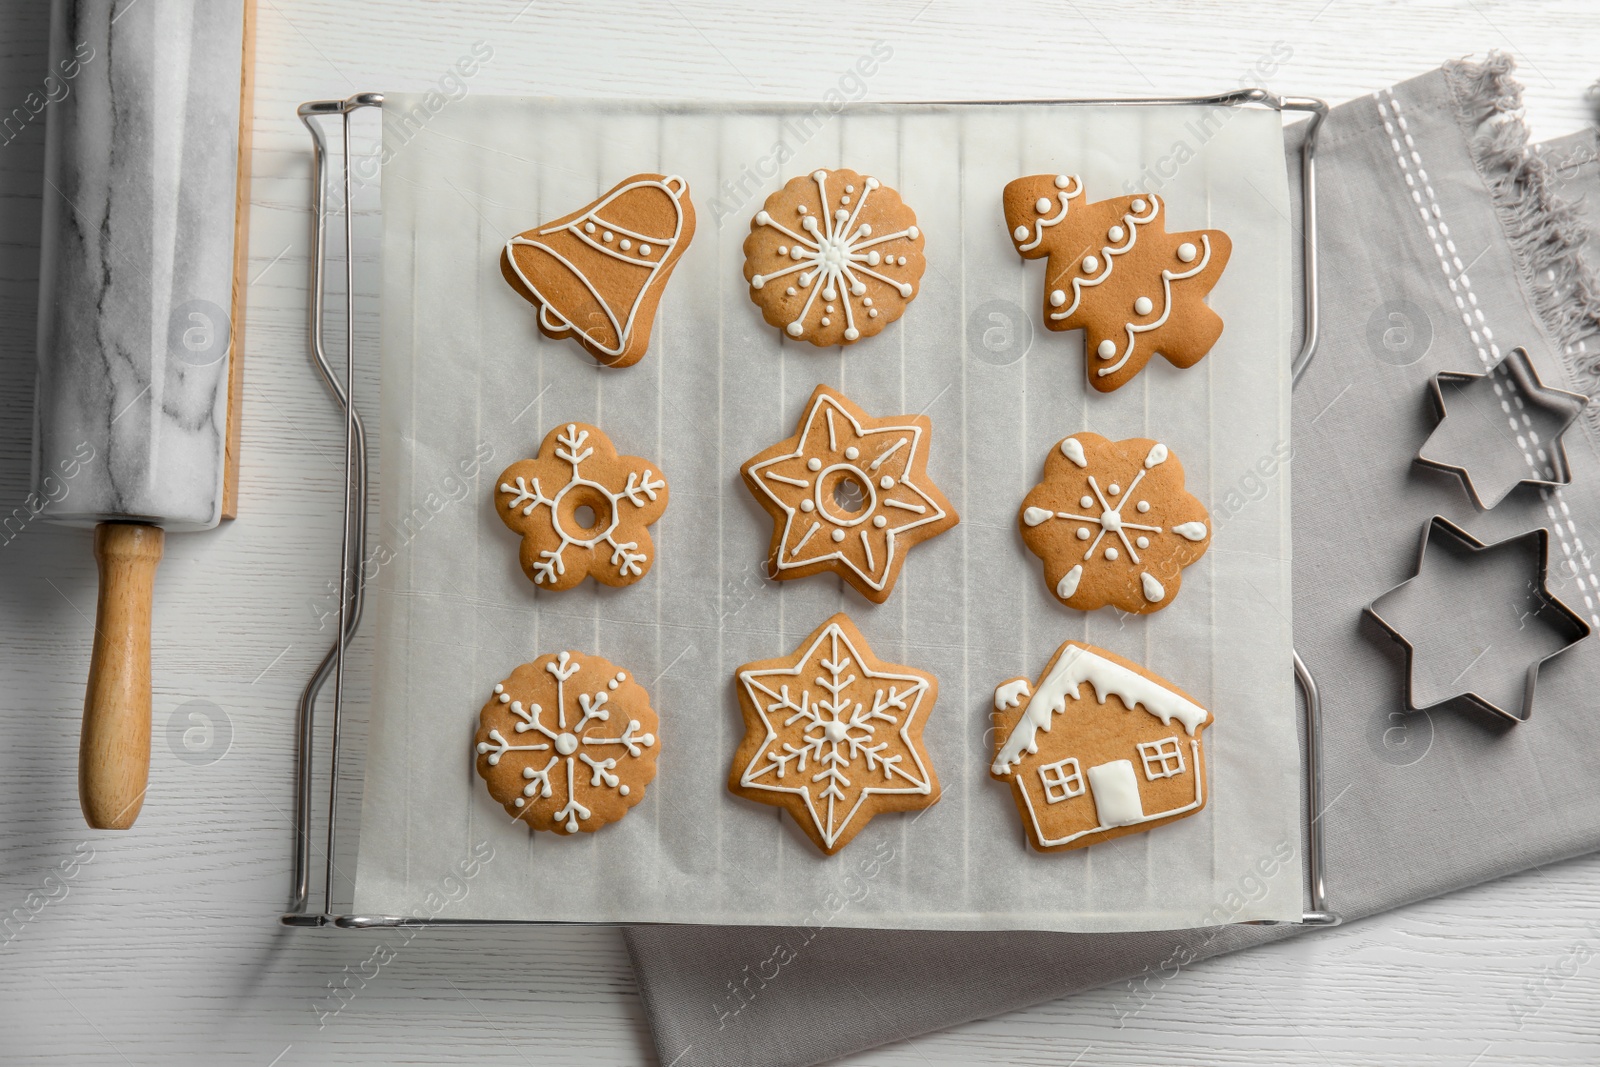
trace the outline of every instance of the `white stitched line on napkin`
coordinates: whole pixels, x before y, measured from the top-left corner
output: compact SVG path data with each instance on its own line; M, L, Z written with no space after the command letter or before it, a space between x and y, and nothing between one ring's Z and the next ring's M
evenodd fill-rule
M1407 186L1423 220L1454 299L1485 370L1497 367L1501 356L1458 253L1401 108L1392 88L1372 93ZM1592 624L1600 628L1600 613L1596 612L1595 592L1600 590L1600 583L1559 488L1539 490L1548 516L1565 556L1575 571L1580 564L1588 576L1576 575ZM1492 375L1492 385L1531 470L1539 478L1549 477L1550 459L1532 426L1522 398L1514 393L1508 398L1503 386L1504 371ZM1537 456L1530 450L1530 439Z

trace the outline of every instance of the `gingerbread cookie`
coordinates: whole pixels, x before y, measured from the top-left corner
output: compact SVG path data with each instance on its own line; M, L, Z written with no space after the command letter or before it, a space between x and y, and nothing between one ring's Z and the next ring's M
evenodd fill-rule
M938 681L932 674L878 660L857 627L841 612L812 632L792 655L745 664L736 673L736 685L747 732L734 757L728 785L733 794L785 809L818 848L830 856L846 846L877 813L928 808L940 798L940 787L922 742L923 729L938 695Z
M1003 682L994 692L996 750L991 776L1010 785L1032 847L1040 851L1065 851L1149 829L1195 814L1204 807L1207 795L1202 730L1214 721L1208 711L1172 683L1113 653L1074 641L1063 643L1035 685L1020 677Z
M768 561L770 576L780 580L833 571L872 602L882 603L890 596L909 548L958 524L958 514L925 473L931 422L926 416L871 417L836 390L820 384L812 394L796 434L749 459L740 469L751 492L775 520Z
M522 665L493 689L493 695L481 710L475 743L477 773L486 781L490 794L513 818L525 821L530 828L567 834L591 832L621 819L644 798L645 788L656 774L658 717L650 705L648 693L624 671L600 657L563 650Z
M1066 175L1034 175L1007 183L1003 196L1006 222L1017 251L1025 260L1047 257L1043 322L1051 331L1085 329L1087 378L1096 391L1111 392L1133 378L1158 351L1177 368L1189 368L1205 356L1222 332L1223 320L1203 302L1223 271L1231 252L1231 240L1220 229L1166 233L1162 198L1151 193L1089 202L1079 178Z
M807 176L796 177L770 196L751 222L751 233L744 241L745 273L751 295L767 323L816 346L844 345L874 335L900 316L915 295L924 269L923 238L914 213L893 189L851 170L818 170Z
M603 196L570 214L515 236L506 243L500 260L503 277L520 296L537 306L540 331L553 338L571 337L603 365L621 368L637 363L648 348L653 316L673 268L690 243L695 230L695 214L684 178L640 173L624 180Z
M1110 604L1125 612L1144 614L1164 608L1177 597L1184 568L1202 556L1211 542L1207 509L1185 489L1183 466L1165 444L1144 438L1113 442L1095 433L1083 432L1064 438L1046 457L1043 481L1028 491L1018 512L1019 527L1026 546L1043 561L1046 583L1066 606L1088 611Z
M593 425L569 423L548 433L535 458L522 460L507 467L496 481L495 510L503 522L522 537L520 561L525 574L542 589L563 590L576 586L589 574L604 585L621 586L640 580L653 564L653 543L646 528L660 518L668 503L668 487L658 467L639 457L618 455L608 436Z

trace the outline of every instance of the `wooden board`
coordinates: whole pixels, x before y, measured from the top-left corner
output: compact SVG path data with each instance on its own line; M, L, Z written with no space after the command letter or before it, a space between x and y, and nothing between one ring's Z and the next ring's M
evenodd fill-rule
M246 302L249 279L249 236L252 144L253 140L256 0L244 0L238 143L233 287L229 319L230 331L229 370L222 519L234 519L237 514L242 416Z

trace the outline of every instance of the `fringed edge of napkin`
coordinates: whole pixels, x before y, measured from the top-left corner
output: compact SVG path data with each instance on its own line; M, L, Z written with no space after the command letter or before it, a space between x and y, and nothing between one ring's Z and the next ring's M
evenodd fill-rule
M1600 331L1600 281L1584 264L1579 251L1591 235L1576 204L1557 193L1559 182L1550 163L1529 146L1529 132L1522 116L1522 87L1512 74L1516 65L1510 55L1495 50L1481 63L1463 59L1449 61L1442 67L1468 139L1471 155L1489 190L1539 316L1555 341L1564 349L1570 349L1581 339ZM1572 368L1593 383L1600 382L1600 364Z

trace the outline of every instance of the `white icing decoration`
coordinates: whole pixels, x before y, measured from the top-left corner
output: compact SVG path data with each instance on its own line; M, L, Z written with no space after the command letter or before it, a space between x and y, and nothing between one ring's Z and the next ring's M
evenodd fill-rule
M553 549L539 551L540 561L534 564L532 577L535 584L554 584L559 576L565 573L564 552L568 546L591 549L603 543L611 547L609 562L622 577L642 575L647 556L635 541L618 542L614 537L624 499L638 509L655 500L667 484L648 466L642 473L630 471L623 489L615 490L582 475L581 463L593 454L593 447L586 447L589 435L587 430L578 430L575 424L568 424L565 431L557 436L556 456L571 463L570 479L553 497L546 497L536 477L531 484L520 475L511 483L500 483L499 491L510 495L505 507L528 517L540 504L549 507L551 525L561 542ZM607 502L606 515L600 517L594 532L585 537L566 530L562 524L560 502L570 492L581 485L604 496Z
M1137 511L1141 513L1148 513L1150 509L1150 503L1146 500L1140 500L1137 504Z
M1090 530L1085 527L1079 527L1075 534L1079 540L1088 540L1090 536Z
M1018 252L1027 252L1033 250L1042 242L1045 230L1058 224L1066 218L1071 200L1082 194L1082 185L1076 177L1070 177L1066 186L1057 181L1057 201L1061 204L1059 212L1052 216L1037 219L1034 223L1033 237L1026 241L1027 231L1023 226L1018 226L1018 233L1014 234L1018 243ZM1049 199L1041 198L1035 206L1037 212L1043 216L1051 207Z
M845 538L845 531L842 529L834 529L830 536L835 543L842 542Z
M1173 532L1191 541L1197 542L1205 539L1207 532L1205 524L1199 521L1184 522L1173 528Z
M820 394L802 420L795 450L751 467L750 482L783 512L783 532L776 564L779 570L810 566L825 560L837 560L875 590L884 589L896 558L899 534L944 519L947 513L909 477L921 445L922 427L915 423L885 425L866 429L832 395ZM831 492L835 472L858 482L866 498L858 512L841 514ZM868 536L865 567L832 533L855 527ZM769 477L784 470L798 471L802 466L816 475L810 488L784 489L786 479ZM805 454L819 449L825 439L830 450L851 458L824 468L822 459ZM818 537L809 554L803 551L826 522L827 537ZM877 455L869 464L864 458Z
M1117 353L1117 348L1114 342L1109 339L1101 341L1097 347L1096 352L1097 356L1102 359L1109 359L1114 357Z
M1029 681L1023 677L1002 684L996 688L994 698L994 706L997 711L1002 711L1019 706L1022 698L1030 696Z
M1161 582L1148 572L1142 572L1141 577L1142 592L1146 600L1152 603L1158 603L1166 597L1166 591Z
M646 243L641 243L639 247L639 251L641 255L648 256L651 254L652 250L651 246Z
M1195 258L1197 254L1197 250L1194 244L1187 242L1179 244L1177 251L1177 255L1180 260L1185 263L1192 262Z
M1114 546L1110 546L1105 549L1104 556L1109 561L1114 561L1120 556L1117 550Z
M1076 644L1064 647L1039 685L991 766L995 774L1008 774L1024 753L1038 753L1037 732L1050 732L1053 715L1065 713L1067 696L1082 701L1081 683L1089 682L1100 705L1114 694L1130 709L1141 706L1167 726L1176 718L1192 738L1209 716L1205 709L1149 678Z
M1042 197L1036 202L1035 207L1036 212L1041 215L1048 214L1052 209L1054 205L1052 200L1046 197Z
M1076 438L1068 437L1061 442L1059 447L1063 455L1080 468L1087 468L1087 460L1082 445Z
M1015 240L1020 242L1026 239L1029 232L1027 227L1018 225L1013 234Z
M1065 174L1057 174L1054 179L1054 184L1057 189L1066 189L1074 180L1072 177Z
M1115 496L1119 495L1121 491L1120 486L1114 482L1107 487L1107 491L1110 496Z
M931 795L931 777L910 732L929 686L922 677L872 669L838 624L827 625L792 667L740 672L739 680L766 728L765 737L738 779L742 788L800 795L817 832L827 847L832 848L869 795Z
M1094 497L1087 495L1080 498L1080 506L1084 508L1089 508L1093 506L1094 502Z
M799 286L809 289L808 297L793 321L784 328L791 337L803 336L805 321L819 292L825 291L825 302L847 291L860 299L867 289L856 274L872 277L893 287L904 299L910 299L915 287L870 269L880 264L906 266L906 257L883 257L872 247L900 238L918 240L920 233L916 226L875 238L869 225L855 223L871 192L882 185L874 178L866 178L864 189L851 210L828 211L827 171L817 170L811 176L818 186L822 207L817 216L807 215L801 206L803 235L787 228L763 211L755 215L756 226L774 228L793 242L790 255L797 263L768 274L752 277L751 286L758 289L757 278L764 282L799 270ZM860 337L850 299L842 299L847 339ZM822 319L820 325L831 326L831 319ZM870 307L870 300L863 300L862 307Z
M1142 199L1137 198L1132 201L1131 206L1132 210L1136 212L1142 212L1146 210L1146 202Z
M1143 316L1150 314L1153 309L1153 303L1148 297L1140 296L1134 301L1134 309L1136 315Z
M1100 827L1111 828L1133 825L1145 821L1137 780L1131 760L1121 759L1090 767L1087 772L1090 790L1094 800Z
M540 319L553 333L574 332L583 334L588 344L608 356L619 356L630 344L633 325L638 312L671 256L665 255L653 261L626 255L591 238L598 223L620 229L604 218L603 212L620 196L639 188L661 189L671 198L676 214L674 229L670 236L640 234L622 229L631 237L653 241L668 252L677 244L683 228L683 211L680 201L687 191L685 179L675 176L630 182L609 194L578 220L539 230L535 239L517 235L506 242L506 257L518 279L540 301ZM618 340L613 348L594 341L593 335L554 311L549 299L524 273L511 249L517 246L532 246L557 260L582 283L603 311ZM589 246L623 262L648 266L650 271L621 321L591 280L547 243L538 239L564 230L572 234ZM609 228L603 236L608 243L614 236Z
M1098 258L1092 255L1084 256L1082 263L1082 269L1087 273L1094 273L1099 270L1099 262Z
M1082 577L1083 569L1081 564L1072 567L1056 585L1056 595L1063 600L1069 600L1076 592Z
M494 767L508 751L555 751L541 769L526 765L520 773L526 784L512 805L525 808L525 798L553 796L552 771L565 763L567 803L551 816L558 830L576 834L582 820L592 817L592 810L578 799L577 789L580 782L593 789L614 788L624 797L630 793L613 771L624 754L637 759L656 741L654 734L642 731L640 722L631 718L619 737L601 737L585 733L591 722L607 723L611 716L608 691L576 694L576 707L570 706L565 685L582 667L571 652L563 651L544 668L556 680L557 694L554 725L544 722L546 710L536 703L525 709L519 700L511 702L509 710L516 719L515 733L535 733L545 740L526 745L510 745L497 728L489 730L487 742L479 742L474 748ZM616 757L592 758L582 746L615 746L622 748ZM614 692L627 674L620 672L606 682L607 689ZM586 778L577 773L577 762L584 764L590 773Z
M1108 238L1111 242L1115 243L1123 241L1126 236L1126 232L1122 226L1114 225L1108 231Z
M1145 469L1152 469L1166 460L1170 454L1167 446L1163 443L1158 442L1151 448L1143 462ZM1140 510L1148 510L1146 507Z
M1050 292L1049 301L1053 307L1058 307L1065 303L1066 295L1063 290L1057 289Z
M1037 526L1055 516L1053 511L1036 507L1028 507L1024 514L1024 522L1031 527Z
M1148 537L1141 535L1135 539L1135 543L1139 549L1145 549L1149 547L1150 541Z

